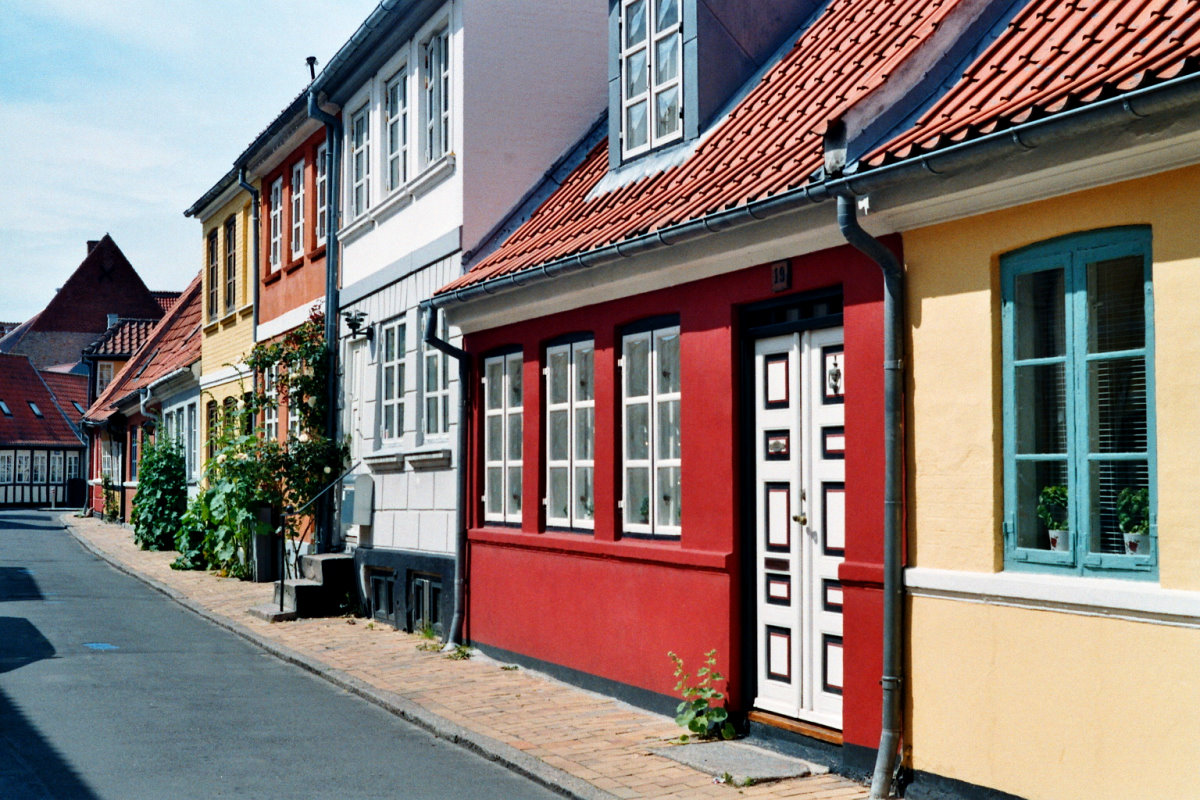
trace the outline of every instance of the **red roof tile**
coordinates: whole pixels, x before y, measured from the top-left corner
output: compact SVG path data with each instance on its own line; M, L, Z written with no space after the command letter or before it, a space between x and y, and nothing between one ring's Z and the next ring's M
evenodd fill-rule
M806 182L823 163L823 133L826 123L844 108L878 88L900 61L930 36L941 20L955 9L956 0L835 0L800 36L794 46L681 164L594 197L588 195L608 171L608 142L600 143L552 196L501 247L439 293L599 247L787 190Z
M120 319L83 352L92 355L120 357L127 357L138 351L158 321L154 319Z
M76 424L80 422L87 408L88 396L88 376L84 374L75 374L44 370L39 370L42 379L58 401L60 407L69 419Z
M51 391L27 357L18 355L0 354L0 401L4 402L0 410L0 446L53 446L77 448L82 446L82 442L54 399Z
M197 275L182 294L177 304L150 332L141 348L126 364L88 411L86 419L93 421L103 420L115 413L115 405L130 394L181 368L189 366L200 358L201 278Z
M182 293L177 291L157 290L153 290L151 293L161 308L164 313L168 312L178 300Z
M1193 0L1033 0L1016 14L1004 32L965 70L958 82L922 116L912 128L865 159L871 166L909 157L1049 114L1057 113L1197 70L1200 60L1200 6Z

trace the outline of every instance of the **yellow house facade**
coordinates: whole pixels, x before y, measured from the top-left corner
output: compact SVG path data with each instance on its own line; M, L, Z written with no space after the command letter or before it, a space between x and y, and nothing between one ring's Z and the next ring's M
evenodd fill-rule
M210 452L210 441L215 434L223 409L239 404L252 389L253 373L244 362L254 344L255 277L252 252L252 195L239 184L236 170L231 170L184 214L198 218L202 226L201 249L202 296L201 329L202 338L200 387L202 415L201 452L205 458Z
M909 684L905 739L913 769L1028 798L1195 798L1194 778L1200 754L1200 524L1195 511L1200 492L1200 338L1193 329L1200 303L1200 238L1196 234L1200 167L1191 166L904 232L909 327L907 479ZM1071 511L1063 549L1050 545L1051 527L1035 516L1049 484L1069 486ZM1149 537L1138 557L1119 550L1137 490L1146 489Z

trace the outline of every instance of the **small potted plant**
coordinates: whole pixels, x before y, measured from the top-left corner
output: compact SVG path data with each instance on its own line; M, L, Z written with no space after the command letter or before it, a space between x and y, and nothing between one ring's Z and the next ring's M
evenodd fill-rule
M1149 551L1149 497L1148 488L1125 487L1118 495L1116 508L1119 527L1123 535L1126 554L1133 555L1146 555Z
M1070 543L1067 519L1069 498L1067 485L1047 485L1040 492L1036 513L1046 527L1051 551L1069 551Z

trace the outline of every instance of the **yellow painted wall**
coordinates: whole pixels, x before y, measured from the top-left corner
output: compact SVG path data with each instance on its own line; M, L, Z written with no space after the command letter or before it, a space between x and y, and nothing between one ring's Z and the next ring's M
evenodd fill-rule
M240 406L244 395L252 390L251 380L248 374L239 381L233 380L202 390L199 410L200 416L200 457L202 464L207 460L209 435L208 426L208 406L210 402L215 402L220 413L226 398L233 397L238 400Z
M202 302L203 335L201 363L201 377L220 371L226 364L240 364L253 345L252 317L253 307L253 282L256 278L251 262L250 248L252 233L250 196L241 190L228 202L201 220L203 228L200 247L202 282ZM220 255L219 280L224 281L224 223L231 214L236 216L237 311L229 315L225 311L223 282L218 287L218 313L215 321L208 314L208 238L210 231L217 229Z
M1200 411L1200 333L1200 167L1193 167L904 233L909 349L907 472L910 561L917 567L988 573L1002 570L1003 451L999 261L1003 253L1054 237L1119 225L1146 224L1152 227L1157 443L1159 578L1163 589L1200 591ZM1185 779L1200 763L1200 629L917 597L911 599L911 711L909 737L914 768L1031 797L1065 798L1197 797Z

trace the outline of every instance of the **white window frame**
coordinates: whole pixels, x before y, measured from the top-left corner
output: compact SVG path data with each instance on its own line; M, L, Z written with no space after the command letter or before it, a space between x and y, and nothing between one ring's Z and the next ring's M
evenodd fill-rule
M305 250L304 232L305 220L305 160L303 158L291 167L290 192L290 207L291 213L290 242L291 260L297 260L303 257Z
M80 454L76 452L67 452L65 462L65 476L66 480L71 480L79 477Z
M37 484L44 484L47 482L48 458L46 451L34 451L32 455L32 475L31 482Z
M187 405L187 441L185 447L185 465L188 481L195 482L198 466L199 445L198 428L198 402L192 402Z
M10 484L14 482L14 457L15 455L13 451L0 452L0 484Z
M282 202L283 180L282 175L271 184L269 199L269 272L274 273L281 269L282 245Z
M347 166L350 173L349 190L350 196L348 205L353 219L357 219L367 212L371 205L370 188L370 103L364 105L352 115L348 129L350 159Z
M518 351L484 359L483 395L484 399L484 493L482 497L485 521L519 525L522 521L523 499L523 354ZM493 431L497 425L501 451L497 454L490 449ZM502 507L495 508L493 492L497 493ZM515 374L518 385L514 390L512 378ZM495 475L495 470L499 470L499 481Z
M97 373L96 394L98 398L112 381L114 374L114 366L112 362L102 361L97 362Z
M424 160L426 165L434 163L450 152L450 65L449 30L448 26L433 33L422 45L422 56L423 108L422 127Z
M382 325L380 332L379 368L379 399L381 411L380 433L383 441L396 441L404 435L406 422L405 415L406 399L405 395L407 366L407 318L402 315Z
M49 464L49 481L51 484L60 485L64 482L64 455L62 451L54 451L50 453Z
M648 0L621 0L618 47L620 67L620 124L622 155L625 159L683 138L682 33L682 1L674 0L675 21L659 29L657 10L659 3ZM676 91L676 106L678 112L674 127L660 134L656 129L656 105L658 97L672 90ZM629 110L641 103L645 104L646 140L631 147L628 143L628 130ZM658 47L672 38L675 40L673 74L658 82L656 74L659 66ZM639 6L645 24L643 38L628 44L626 33L630 28L631 10ZM631 62L643 52L645 59L645 71L639 89L631 85Z
M450 413L449 402L450 397L448 356L443 352L422 341L422 428L424 435L432 437L442 436L449 432ZM444 315L439 315L439 325L438 336L444 341L448 341L448 328Z
M264 381L263 385L265 402L264 407L264 421L263 425L265 442L274 442L278 440L279 429L278 402L278 366L273 364L267 368L263 375Z
M318 246L324 245L326 241L326 235L328 206L327 155L328 149L326 143L321 143L316 150L315 181L316 203L316 224L315 239Z
M30 484L31 457L30 451L16 451L15 461L14 482L18 484Z
M409 90L407 66L402 66L384 85L383 101L384 113L384 131L386 152L385 175L387 192L394 192L408 181L409 129L408 122L409 101L408 94Z
M558 527L594 529L595 413L594 339L588 339L547 347L544 367L546 408L546 525ZM556 471L565 471L568 503L565 515L560 513L552 499L553 476ZM581 513L577 502L580 498L579 474L584 469L590 476L590 508ZM564 357L566 398L558 398L554 387L557 360ZM581 447L579 417L581 412L590 416L591 440ZM566 414L565 445L561 447L553 423L556 414ZM590 375L580 375L585 370L590 370Z
M680 341L680 327L676 324L622 335L621 378L622 425L622 468L621 473L623 530L630 533L661 537L675 538L681 536L681 512L679 525L660 520L659 499L661 492L659 474L661 470L673 468L679 470L681 488L681 454L677 457L670 457L661 452L659 437L659 409L673 402L681 404L681 391L663 391L659 385L661 342L670 337ZM629 392L630 345L636 342L645 342L648 348L647 394L631 396ZM646 405L646 458L635 458L630 455L631 423L631 408ZM629 495L629 473L637 468L647 470L648 499L645 522L635 519L641 515L640 508L633 510ZM680 370L682 357L675 368ZM681 496L675 502L681 506Z

